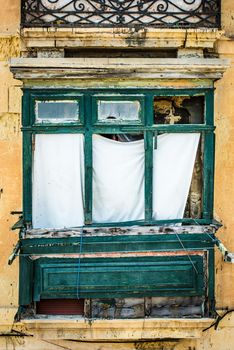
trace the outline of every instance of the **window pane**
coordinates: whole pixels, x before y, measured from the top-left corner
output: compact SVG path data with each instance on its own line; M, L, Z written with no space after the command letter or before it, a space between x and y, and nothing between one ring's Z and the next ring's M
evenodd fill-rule
M204 123L204 96L166 96L164 97L154 97L154 124L200 124Z
M138 101L98 101L98 120L101 121L109 122L122 121L136 121L140 119L139 115L140 109L140 102Z
M93 222L97 223L101 222L105 223L112 222L124 222L144 219L144 157L145 153L144 146L144 139L126 142L122 141L118 141L109 137L105 137L98 135L94 135L93 138Z
M37 101L36 104L36 119L37 121L46 122L57 122L74 121L78 121L79 117L79 106L77 101Z
M84 166L83 143L83 135L76 134L37 134L35 138L35 145L33 171L33 228L62 228L67 227L82 226L84 222L83 201L83 181Z
M157 148L154 152L153 159L153 219L158 220L183 219L187 200L191 183L194 166L200 137L200 133L193 133L187 134L177 133L175 134L164 134L158 136L157 144Z

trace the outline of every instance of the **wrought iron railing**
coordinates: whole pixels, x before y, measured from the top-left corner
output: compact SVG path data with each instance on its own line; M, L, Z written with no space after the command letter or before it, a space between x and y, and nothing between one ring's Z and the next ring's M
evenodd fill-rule
M198 28L205 27L216 28L220 27L221 0L125 0L21 0L22 4L22 17L21 21L22 27L98 27L147 27Z

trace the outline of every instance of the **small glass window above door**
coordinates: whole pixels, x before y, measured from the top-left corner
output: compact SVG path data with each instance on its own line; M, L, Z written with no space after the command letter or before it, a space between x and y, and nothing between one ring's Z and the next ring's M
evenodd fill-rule
M99 101L98 104L98 120L101 121L111 121L109 122L118 121L116 122L123 121L135 121L139 120L139 117L140 105L139 101Z
M139 95L96 95L92 97L92 106L94 114L94 120L93 118L95 124L111 124L116 125L121 124L128 125L141 124L143 123L144 109L144 100L143 96Z
M36 122L39 123L43 122L48 123L74 122L78 122L79 120L79 103L76 101L71 100L69 101L55 100L53 101L36 101Z

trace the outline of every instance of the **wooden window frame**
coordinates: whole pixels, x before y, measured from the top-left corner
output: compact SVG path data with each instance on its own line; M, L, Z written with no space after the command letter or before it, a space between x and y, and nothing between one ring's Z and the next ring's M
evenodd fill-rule
M214 91L212 88L202 89L198 88L194 89L145 89L133 88L105 89L24 89L23 102L23 119L22 123L23 139L23 206L24 220L29 228L32 224L32 179L33 145L35 134L81 133L84 135L85 181L85 225L90 226L112 226L151 225L174 224L178 223L195 224L211 224L213 221L213 199L214 177L214 120L213 122ZM140 132L144 133L145 155L145 219L138 221L111 223L104 223L92 224L92 135L95 134L133 133ZM167 133L190 133L199 132L203 136L204 142L203 167L203 190L202 217L199 219L188 218L169 220L154 220L152 219L153 155L153 139L156 134ZM155 96L159 97L176 96L204 96L205 105L204 114L204 124L177 124L171 125L159 124L157 125L153 124L153 101ZM113 96L122 97L126 100L139 100L142 107L142 124L138 124L129 122L125 124L96 123L94 116L96 112L95 101L103 96L110 101ZM58 123L35 123L35 101L40 100L52 101L55 100L79 100L80 122Z

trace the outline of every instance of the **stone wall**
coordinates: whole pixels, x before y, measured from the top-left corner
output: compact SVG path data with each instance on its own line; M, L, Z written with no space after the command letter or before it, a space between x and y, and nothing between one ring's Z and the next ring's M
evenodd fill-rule
M166 341L146 342L139 336L139 341L119 342L117 332L116 337L116 343L88 343L75 340L62 340L61 328L57 327L57 336L50 338L43 337L43 330L41 338L31 336L30 331L21 325L15 326L14 319L18 305L18 258L11 267L7 265L7 261L18 238L16 231L12 232L10 228L15 222L17 218L9 212L22 210L21 195L22 170L21 157L20 108L21 83L13 79L12 75L9 70L8 58L19 56L22 43L19 30L20 0L0 0L0 155L0 291L0 334L5 336L0 336L0 349L17 350L29 349L54 350L58 349L99 350L208 350L232 350L234 342L234 314L230 313L220 322L217 330L212 329L205 332L200 339L175 341ZM222 26L226 33L218 42L216 46L216 51L221 58L229 58L232 62L232 67L225 73L224 78L216 83L215 102L216 143L215 208L215 217L223 223L223 228L218 231L218 236L225 244L229 250L234 251L233 229L234 225L234 179L233 175L234 171L234 110L233 106L234 94L234 21L234 0L222 0ZM223 263L221 254L217 250L216 263L216 289L217 307L222 314L226 308L230 309L234 308L234 265ZM92 337L92 325L90 325L90 340ZM127 334L131 335L132 330L128 329ZM145 331L142 327L142 336ZM171 326L176 332L176 327Z

